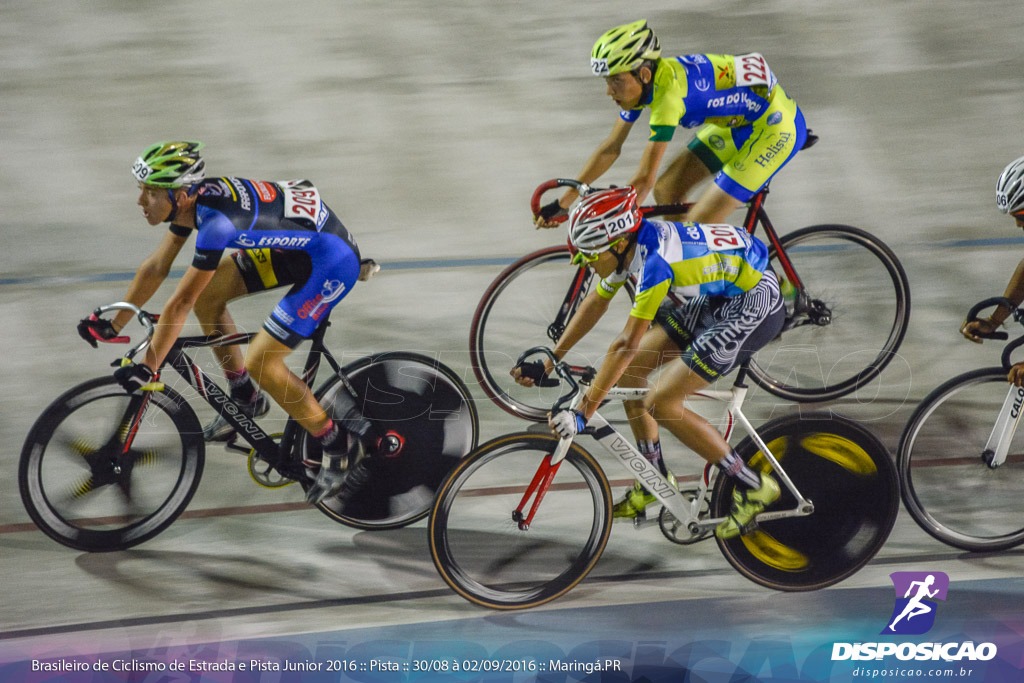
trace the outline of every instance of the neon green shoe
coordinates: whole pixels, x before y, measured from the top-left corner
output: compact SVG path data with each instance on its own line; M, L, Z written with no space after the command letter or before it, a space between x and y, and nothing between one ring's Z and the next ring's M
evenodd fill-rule
M638 481L626 494L622 500L613 506L613 518L645 518L645 508L658 499L645 489ZM670 484L678 490L678 486L674 476L670 471L666 477Z
M765 506L775 501L780 496L780 489L778 484L770 475L761 472L761 486L757 489L748 489L742 486L736 486L733 491L733 505L729 517L716 527L715 533L718 538L723 539L731 538L746 533L746 528L757 514L763 511Z

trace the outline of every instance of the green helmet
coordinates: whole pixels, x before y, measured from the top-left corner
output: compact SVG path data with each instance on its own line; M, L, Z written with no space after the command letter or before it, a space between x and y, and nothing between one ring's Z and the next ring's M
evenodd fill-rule
M604 77L635 70L646 60L654 60L660 57L660 47L659 42L653 31L647 25L646 20L640 20L625 25L616 27L603 34L594 45L591 55L591 66L593 74Z
M174 141L153 144L145 150L132 167L132 173L137 180L149 185L167 188L175 188L194 184L205 178L205 163L197 151L204 146L202 142L188 141Z

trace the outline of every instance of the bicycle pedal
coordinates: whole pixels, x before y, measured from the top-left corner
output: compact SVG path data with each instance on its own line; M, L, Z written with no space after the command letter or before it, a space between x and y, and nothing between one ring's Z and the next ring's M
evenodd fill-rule
M237 433L230 435L227 441L224 442L225 449L243 453L248 455L252 450L250 446L246 445L237 444Z
M756 516L752 520L745 525L739 527L739 537L745 536L749 534L759 530L759 525L756 520Z
M652 526L658 524L657 516L652 518L648 518L645 513L641 513L632 519L632 523L634 528L639 530L640 529Z

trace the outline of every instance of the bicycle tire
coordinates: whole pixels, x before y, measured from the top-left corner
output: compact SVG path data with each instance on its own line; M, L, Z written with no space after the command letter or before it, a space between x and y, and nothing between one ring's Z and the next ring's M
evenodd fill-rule
M341 369L360 397L360 408L380 436L393 435L401 450L369 459L370 480L343 504L338 498L329 498L316 505L321 512L338 522L358 529L383 530L403 527L421 519L429 513L435 493L450 470L478 444L479 427L476 407L467 387L452 370L435 359L412 352L387 352L364 357ZM315 394L322 405L329 405L335 392L345 388L341 378L334 374ZM312 440L303 430L298 452L306 458L320 460L319 446L312 450Z
M543 422L559 394L558 387L521 387L509 375L519 354L535 345L553 346L560 332L554 322L569 290L579 278L581 290L574 298L573 309L586 295L592 280L580 271L567 268L570 257L568 247L561 245L527 254L503 270L484 292L474 312L469 334L469 350L470 364L484 394L506 413L530 422ZM596 365L592 354L586 356L578 365ZM527 276L529 283L524 287L519 287L517 281Z
M804 286L804 291L820 313L794 313L795 298L787 299L787 326L781 336L755 354L750 364L750 375L756 384L778 397L797 402L833 400L852 393L877 377L896 355L908 328L911 305L909 284L901 263L889 247L871 233L851 226L827 224L805 227L782 236L780 240ZM778 276L784 280L784 272L775 249L771 247L769 257Z
M129 432L124 421L130 401L139 399L126 394L113 377L104 377L82 383L59 396L38 418L28 434L20 456L18 480L22 501L34 524L49 537L66 546L87 552L104 552L128 549L152 538L168 527L187 507L202 477L205 450L201 423L184 398L169 387L150 393L143 419L134 427L131 448L125 453L121 435ZM146 477L139 476L139 468L146 468ZM117 421L108 418L112 411Z
M896 520L899 507L899 484L895 465L885 446L869 431L857 422L827 413L804 413L770 421L757 431L803 496L815 505L810 516L787 518L764 522L750 533L724 540L716 537L721 552L735 569L755 583L780 591L804 591L821 589L844 580L865 566L884 544ZM726 517L730 512L736 479L722 476L716 479L711 503L712 517ZM756 471L771 471L771 466L749 436L735 450ZM765 511L793 509L796 500L780 479L781 497Z
M1008 549L1024 543L1024 505L1020 502L1024 489L1024 434L1014 434L1005 463L993 470L984 459L985 446L1011 386L1007 381L1007 371L1000 367L990 367L964 373L945 382L930 393L915 409L902 432L897 458L904 506L918 525L931 536L951 546L974 552L988 552ZM1018 399L1024 404L1024 389L1016 389Z
M559 442L555 436L521 433L496 438L477 449L454 469L438 493L429 520L429 549L440 576L455 592L472 603L492 609L505 610L529 608L554 600L576 586L591 570L603 552L611 532L612 504L610 485L602 469L590 453L574 443L563 460L528 530L521 530L511 516L545 456L551 454Z

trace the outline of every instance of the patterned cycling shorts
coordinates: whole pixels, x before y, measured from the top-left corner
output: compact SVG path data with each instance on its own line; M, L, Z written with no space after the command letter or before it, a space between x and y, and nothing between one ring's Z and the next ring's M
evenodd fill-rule
M780 334L785 318L784 303L775 274L769 269L753 289L735 297L702 296L691 299L680 305L661 306L653 320L664 329L672 341L683 351L682 360L692 370L709 382L713 382L749 358Z

